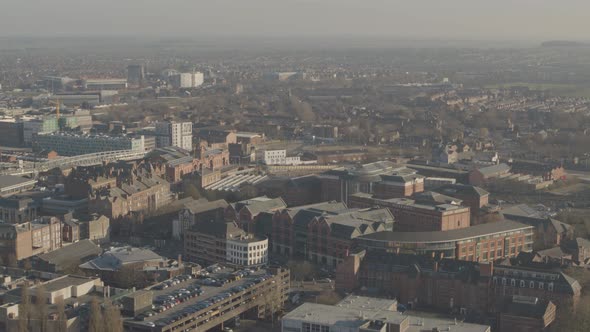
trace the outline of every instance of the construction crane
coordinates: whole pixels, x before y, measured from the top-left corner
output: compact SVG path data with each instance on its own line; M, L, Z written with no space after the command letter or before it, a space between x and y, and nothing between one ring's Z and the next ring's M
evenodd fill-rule
M61 103L59 98L58 98L54 101L49 101L50 103L56 106L56 117L59 122L60 114L60 105Z

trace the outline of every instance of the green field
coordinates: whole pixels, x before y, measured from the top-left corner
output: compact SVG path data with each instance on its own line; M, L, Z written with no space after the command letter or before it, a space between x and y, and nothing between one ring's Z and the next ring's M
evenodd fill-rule
M486 85L485 88L489 89L493 89L515 87L527 87L532 90L549 91L559 96L570 97L581 97L590 98L590 86L571 84L562 84L540 83L532 83L517 82L513 83L497 84L490 85Z

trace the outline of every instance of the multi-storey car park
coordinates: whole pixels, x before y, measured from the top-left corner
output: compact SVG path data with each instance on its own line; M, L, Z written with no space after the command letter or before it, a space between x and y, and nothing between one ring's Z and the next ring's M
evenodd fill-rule
M216 268L210 269L211 273L207 275L202 275L198 278L185 280L178 283L159 284L151 288L155 309L125 320L124 325L126 331L164 332L173 331L207 331L217 327L221 328L241 317L258 319L267 317L280 310L286 300L290 285L290 274L288 269L282 268L276 268L262 269L255 271L249 269L237 271Z

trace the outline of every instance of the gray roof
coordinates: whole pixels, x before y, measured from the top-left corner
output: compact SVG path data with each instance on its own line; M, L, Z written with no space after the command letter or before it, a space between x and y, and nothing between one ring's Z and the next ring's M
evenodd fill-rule
M551 213L548 212L541 209L535 209L535 208L525 204L518 204L502 209L500 212L508 218L513 217L531 218L534 219L547 219L551 217Z
M510 171L510 166L506 164L502 163L501 164L480 168L477 170L485 177L493 177L500 174L505 173Z
M481 197L489 195L489 192L479 187L471 185L459 184L447 184L442 186L435 189L438 192L451 196L455 195L468 196L466 195Z
M18 176L6 175L0 175L0 189L13 186L24 185L28 183L36 183L36 180L31 179Z
M305 303L291 311L283 317L283 321L297 321L327 325L337 330L344 329L352 329L357 330L361 327L371 323L373 321L381 321L393 324L398 325L405 321L409 322L406 332L411 332L432 331L436 328L440 331L445 331L448 327L452 327L452 331L459 332L490 332L490 326L465 323L455 325L455 321L444 319L427 317L409 316L396 311L396 301L351 295L336 305L327 305L312 303ZM415 324L418 320L422 324Z
M407 232L385 231L370 234L359 237L359 238L373 241L402 242L414 243L419 242L448 242L469 239L475 237L528 229L532 231L532 226L527 225L513 221L505 220L504 221L482 224L460 229L445 231L419 232Z
M242 236L246 236L246 232L237 226L237 225L234 221L228 222L223 221L206 220L197 223L191 227L190 231L196 232L213 236L217 238L221 238L225 239Z
M437 192L431 191L428 191L415 194L414 197L417 203L439 204L443 204L460 205L462 202L462 200L457 198L441 194Z
M151 250L131 247L119 247L106 252L101 256L79 266L84 269L88 269L114 271L119 270L124 264L164 260L164 258L158 255Z
M279 197L273 199L265 197L259 197L252 199L238 202L233 204L234 208L239 212L242 208L246 208L254 217L261 212L271 211L279 209L286 208L287 206L283 199Z
M39 255L38 259L42 260L48 263L61 267L67 267L73 264L79 265L83 261L96 257L102 253L102 249L91 241L86 239L73 244L53 251L45 254Z
M185 204L184 207L189 210L193 214L197 214L217 209L221 208L225 209L229 204L225 200L221 199L221 200L212 201L200 200L193 201Z

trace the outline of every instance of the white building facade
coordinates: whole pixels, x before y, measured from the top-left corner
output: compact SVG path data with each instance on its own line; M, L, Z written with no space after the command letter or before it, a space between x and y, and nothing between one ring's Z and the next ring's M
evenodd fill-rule
M195 72L191 73L180 73L176 75L173 75L170 79L171 84L176 88L195 88L201 86L204 82L204 74L201 72Z
M226 242L226 259L228 263L246 267L264 265L268 263L268 238L262 239L248 238L246 239L228 239Z
M179 147L188 151L192 150L192 122L158 122L156 125L156 143L157 147L165 147L172 146Z

